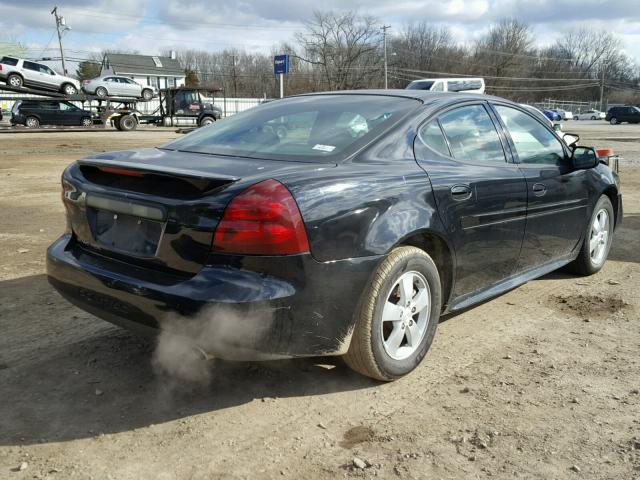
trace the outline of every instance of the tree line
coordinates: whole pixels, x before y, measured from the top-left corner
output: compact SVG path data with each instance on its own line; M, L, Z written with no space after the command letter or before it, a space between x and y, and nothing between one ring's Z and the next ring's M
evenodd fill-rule
M422 22L407 25L386 37L389 88L403 88L413 79L454 76L480 76L485 78L488 93L499 95L521 102L534 102L546 99L594 101L599 99L603 83L605 97L611 102L640 103L640 70L625 52L621 41L612 32L585 27L567 31L548 46L540 46L531 27L518 19L506 18L491 25L485 34L467 45L457 40L449 28ZM279 93L278 79L273 73L273 55L290 54L290 73L285 76L285 91L287 95L313 91L376 88L384 87L384 40L381 19L356 12L341 13L316 11L289 43L275 44L269 53L253 53L237 49L228 49L216 52L192 49L177 50L177 58L185 69L188 84L222 88L227 97L277 97Z

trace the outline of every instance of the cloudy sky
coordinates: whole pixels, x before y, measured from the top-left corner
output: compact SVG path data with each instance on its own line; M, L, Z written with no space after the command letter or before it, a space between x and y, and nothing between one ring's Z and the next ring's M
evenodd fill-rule
M482 34L491 22L506 16L512 16L530 23L540 43L549 43L566 29L586 25L596 28L605 28L618 34L624 43L627 53L640 60L640 0L351 0L325 0L318 2L295 0L94 0L58 0L59 10L72 30L65 34L65 49L69 57L82 58L105 49L134 49L141 53L156 54L162 50L191 48L217 50L229 47L266 51L275 43L290 39L315 8L339 10L353 9L375 15L392 27L392 33L411 21L423 20L449 26L460 41L467 42ZM16 40L29 47L29 56L56 56L57 40L51 11L54 0L0 0L0 41Z

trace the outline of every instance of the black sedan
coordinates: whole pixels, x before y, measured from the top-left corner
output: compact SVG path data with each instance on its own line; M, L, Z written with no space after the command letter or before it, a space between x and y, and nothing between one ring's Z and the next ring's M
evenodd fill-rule
M92 113L88 110L84 110L69 102L58 100L24 100L15 102L12 112L11 125L24 125L30 128L37 128L43 125L72 126L83 126L87 127L93 125Z
M521 106L499 98L467 94L388 90L343 92L303 95L269 103L215 123L158 148L97 154L73 163L63 173L62 184L68 229L48 250L48 280L65 298L101 318L126 327L150 333L168 329L190 337L198 347L217 357L248 359L343 354L348 366L380 380L393 380L413 370L425 356L442 314L459 311L568 264L577 274L590 275L601 269L607 257L615 228L622 220L622 203L617 175L598 160L592 148L567 146L547 123Z

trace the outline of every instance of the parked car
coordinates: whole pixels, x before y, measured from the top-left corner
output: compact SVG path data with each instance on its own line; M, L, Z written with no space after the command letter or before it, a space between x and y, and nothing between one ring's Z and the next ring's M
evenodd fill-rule
M425 357L442 314L460 311L566 265L582 276L598 272L606 261L614 231L623 217L618 175L599 161L593 148L566 145L546 122L519 105L497 97L407 90L360 91L302 95L264 104L194 131L158 148L99 153L73 163L62 173L62 196L67 216L67 231L47 249L47 272L50 283L68 300L105 320L140 331L185 335L201 350L221 358L256 359L340 354L355 371L382 380L394 380L412 371ZM282 139L270 126L278 121L298 125Z
M518 104L521 106L527 109L536 115L546 123L548 123L553 129L553 124L552 120L548 118L545 114L545 113L537 108L531 105L525 104Z
M72 78L58 74L46 65L31 61L8 56L5 56L0 59L0 79L8 85L17 88L25 86L28 87L59 91L68 95L75 95L78 91L78 81Z
M572 112L560 109L556 109L552 111L554 111L559 115L561 120L569 120L573 119L573 115Z
M37 128L42 125L83 126L89 126L93 125L92 112L80 108L67 101L55 100L17 100L12 109L11 125L24 125L31 128Z
M553 110L545 109L544 111L543 109L543 114L552 121L561 121L562 119L561 115L555 111Z
M143 86L127 77L114 75L105 76L84 81L82 88L87 94L94 94L100 97L105 98L109 96L120 97L125 97L142 98L145 100L151 100L158 92L156 87Z
M435 92L454 92L477 93L481 94L485 93L485 82L483 78L426 78L412 81L407 85L406 89L413 90L423 90Z
M613 125L618 124L623 122L634 123L640 123L640 108L633 106L619 106L617 107L611 107L608 111L605 117L605 120L610 122Z
M606 114L597 110L588 110L574 115L574 119L577 120L600 120L605 118Z

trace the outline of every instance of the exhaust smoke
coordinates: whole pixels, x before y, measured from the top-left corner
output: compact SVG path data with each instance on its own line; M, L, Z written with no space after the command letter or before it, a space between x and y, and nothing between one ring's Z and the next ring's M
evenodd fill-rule
M255 347L262 342L271 328L275 317L273 308L240 310L237 308L216 306L203 309L193 317L188 317L177 314L169 314L160 321L161 332L158 337L152 360L152 364L157 373L181 380L203 384L207 384L211 381L212 365L208 360L215 357L231 360L239 360L260 359ZM263 356L263 359L278 358L275 356Z

